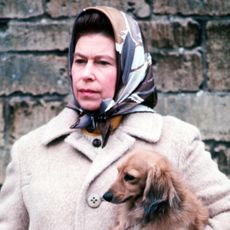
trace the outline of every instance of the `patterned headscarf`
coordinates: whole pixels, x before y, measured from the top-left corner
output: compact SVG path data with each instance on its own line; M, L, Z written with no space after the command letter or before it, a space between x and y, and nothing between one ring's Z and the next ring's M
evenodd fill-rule
M79 114L78 120L70 128L85 128L92 131L99 127L103 141L103 146L105 146L111 131L111 118L118 115L123 115L136 112L153 112L153 108L157 102L157 96L152 69L151 55L145 50L140 29L136 21L128 15L114 8L103 6L99 7L90 7L83 10L82 12L89 10L95 10L104 14L109 20L113 28L115 41L115 47L119 62L117 65L119 66L118 70L122 70L118 74L120 84L117 92L115 98L107 98L103 100L98 111L94 112L85 111L80 106L75 97L73 102L69 103L68 107L76 110ZM72 67L74 51L76 43L74 34L75 34L78 28L74 28L72 32L72 38L69 50L69 69L71 73L71 67ZM152 108L141 105L150 95L152 98ZM81 15L81 13L76 17L75 23Z

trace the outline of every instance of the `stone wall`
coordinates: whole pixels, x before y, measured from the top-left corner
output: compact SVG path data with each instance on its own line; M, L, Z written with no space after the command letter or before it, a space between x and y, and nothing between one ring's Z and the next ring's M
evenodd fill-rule
M75 16L81 8L92 5L108 5L116 7L133 15L139 22L147 39L147 44L153 58L153 68L156 75L156 81L159 92L159 102L156 110L163 114L169 114L174 115L199 127L207 147L223 172L230 176L230 56L230 0L224 0L183 0L179 1L169 0L121 0L115 1L103 0L75 0L0 0L0 184L4 179L6 166L10 159L9 154L12 144L22 135L46 122L55 115L65 106L70 90L67 77L67 64L66 60L71 26Z

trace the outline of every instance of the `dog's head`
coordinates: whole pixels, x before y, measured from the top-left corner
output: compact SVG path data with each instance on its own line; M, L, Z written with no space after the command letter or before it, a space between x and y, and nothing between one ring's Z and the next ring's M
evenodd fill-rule
M103 197L108 201L114 203L123 203L129 200L134 201L138 198L143 195L143 191L145 187L146 183L147 173L147 169L148 165L145 163L147 163L145 159L140 157L138 154L134 154L136 155L130 154L126 159L119 167L118 165L118 175L115 181L112 185L108 192L105 193Z
M112 185L110 189L103 195L104 199L110 202L115 203L123 203L127 201L135 203L143 207L144 212L144 216L145 222L150 221L157 212L164 212L168 209L180 205L180 199L178 194L179 184L174 180L175 176L175 172L172 168L167 159L161 155L148 151L137 150L130 153L126 159L118 168L118 176L116 180Z

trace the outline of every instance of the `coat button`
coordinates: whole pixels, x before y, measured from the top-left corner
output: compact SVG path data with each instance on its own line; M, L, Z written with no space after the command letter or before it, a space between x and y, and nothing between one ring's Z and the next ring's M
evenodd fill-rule
M94 147L100 147L101 145L101 140L97 138L95 138L92 143Z
M90 194L87 199L88 206L92 208L96 208L100 206L101 202L101 198L98 194L92 193L94 194Z

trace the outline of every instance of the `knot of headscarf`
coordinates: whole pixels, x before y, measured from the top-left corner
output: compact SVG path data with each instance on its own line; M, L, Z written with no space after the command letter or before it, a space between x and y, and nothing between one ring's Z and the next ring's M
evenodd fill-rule
M102 146L103 148L106 144L109 136L112 130L110 120L107 119L111 117L109 115L103 112L104 111L103 106L105 102L101 103L100 109L97 111L92 112L90 111L85 111L76 106L76 101L75 103L71 103L71 102L66 106L69 108L73 109L78 112L79 115L77 121L73 124L72 124L70 128L74 129L75 128L87 128L85 129L89 132L92 132L96 130L97 127L99 129L102 136Z
M105 146L111 131L110 117L111 118L118 115L123 115L136 112L155 112L151 109L157 104L157 96L152 69L152 63L150 54L145 50L140 29L136 21L128 15L111 7L100 6L102 7L90 7L83 10L83 11L90 10L96 10L102 12L110 21L114 31L115 41L115 48L120 62L116 64L119 65L121 70L120 75L118 72L118 78L121 77L121 83L115 98L108 98L103 100L98 111L93 112L82 109L75 98L68 105L68 107L75 110L79 115L77 121L70 128L85 128L90 131L92 131L99 127L102 136L103 146ZM70 45L69 54L69 69L71 69L75 47L75 43L73 34L77 28L74 28ZM152 95L152 108L144 106L141 104ZM81 14L80 13L75 22Z

